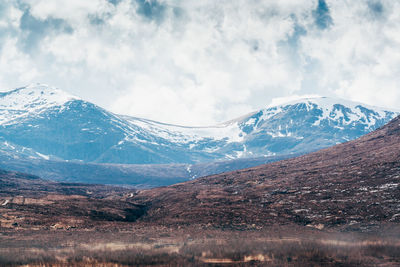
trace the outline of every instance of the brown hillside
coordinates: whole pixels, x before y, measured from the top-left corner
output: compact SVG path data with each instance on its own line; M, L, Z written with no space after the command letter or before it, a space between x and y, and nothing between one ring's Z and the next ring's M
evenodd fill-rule
M169 225L178 224L184 225L191 224L232 228L259 228L267 225L292 223L319 228L336 227L367 229L381 223L392 222L400 222L400 118L398 117L385 126L359 139L303 156L257 167L203 178L192 181L163 188L141 191L135 199L149 208L147 214L141 220L148 223Z

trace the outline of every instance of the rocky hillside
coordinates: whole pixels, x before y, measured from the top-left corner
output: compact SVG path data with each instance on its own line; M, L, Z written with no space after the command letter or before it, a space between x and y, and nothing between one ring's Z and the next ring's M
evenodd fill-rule
M143 191L136 197L137 201L149 207L148 214L140 219L149 223L172 225L200 224L206 226L237 228L259 228L267 225L295 223L320 229L330 227L345 229L356 229L365 231L383 223L400 223L400 116L387 125L359 139L306 155L248 169L201 178L193 181L175 185L169 187Z

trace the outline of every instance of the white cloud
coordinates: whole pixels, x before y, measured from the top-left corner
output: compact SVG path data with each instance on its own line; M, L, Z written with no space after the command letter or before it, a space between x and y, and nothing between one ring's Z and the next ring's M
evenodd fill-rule
M0 55L0 88L9 90L10 83L12 87L18 87L18 85L25 84L25 81L31 81L36 77L40 76L39 72L32 63L30 57L26 55L17 49L17 39L7 39L2 45L2 52Z
M399 72L400 63L399 52L400 44L396 38L400 32L400 20L393 10L398 10L400 6L390 5L386 6L388 14L382 19L371 18L367 3L359 1L346 2L346 6L340 1L333 1L330 5L334 23L331 29L322 33L318 32L311 32L307 37L303 39L302 54L317 60L320 64L318 69L312 70L320 76L316 81L318 85L316 91L332 93L342 97L369 103L373 105L396 107L399 99Z
M73 22L79 25L81 23L87 18L88 14L103 12L111 8L110 4L105 0L92 0L88 1L76 0L70 0L66 1L62 0L23 0L24 3L29 5L31 14L39 19L44 20L49 17L64 19L70 22Z
M315 94L342 97L382 106L397 107L400 99L399 81L400 63L400 4L392 1L382 1L382 12L372 10L367 1L327 1L332 22L329 28L322 30L315 25L314 14L318 1L261 1L251 0L225 1L197 0L179 1L169 0L151 1L141 10L140 1L123 0L116 6L105 0L81 1L54 1L34 0L25 2L29 7L30 14L41 23L52 19L62 19L73 31L54 31L52 26L37 39L39 43L36 50L24 52L22 44L30 32L17 28L24 9L9 1L7 14L0 22L0 29L4 27L9 30L1 52L0 70L4 70L0 83L3 89L22 85L32 82L44 82L64 89L116 112L179 124L204 125L225 121L266 106L276 98Z

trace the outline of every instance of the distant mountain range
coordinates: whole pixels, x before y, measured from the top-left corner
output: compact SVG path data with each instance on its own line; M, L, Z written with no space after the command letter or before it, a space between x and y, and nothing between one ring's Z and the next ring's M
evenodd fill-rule
M144 119L114 114L98 106L55 88L40 84L35 84L0 94L0 167L20 171L26 171L47 178L76 181L76 174L86 169L87 176L78 181L96 182L96 176L89 174L108 169L106 183L131 184L146 184L146 178L157 179L164 176L162 184L170 184L169 178L175 178L174 182L195 178L204 175L219 173L223 170L232 170L242 167L249 167L272 161L274 157L288 157L313 151L357 138L385 124L400 113L394 110L379 108L339 99L327 98L307 98L277 106L269 107L221 124L209 127L190 127L167 124ZM205 171L203 166L214 166Z

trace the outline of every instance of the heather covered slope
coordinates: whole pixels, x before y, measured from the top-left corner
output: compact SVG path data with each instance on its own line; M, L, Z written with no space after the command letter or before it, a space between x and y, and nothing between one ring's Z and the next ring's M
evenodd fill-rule
M140 219L149 223L170 225L177 224L201 224L207 226L242 228L258 228L267 225L292 223L320 228L335 227L350 229L366 230L383 223L400 223L400 118L398 117L385 126L359 139L303 156L257 167L208 177L164 188L142 191L136 198L138 202L143 203L149 207L148 214Z
M66 183L60 183L43 180L36 176L20 173L0 170L0 228L2 231L52 229L56 228L65 229L70 229L77 228L81 229L92 228L95 226L100 226L105 228L112 227L112 223L122 223L133 222L144 213L144 207L135 204L129 201L129 197L135 193L135 190L101 185Z
M289 224L278 222L270 226L261 228L259 224L252 224L247 231L237 231L227 228L220 224L198 226L199 218L195 218L183 228L181 224L174 224L169 227L164 226L167 221L157 220L150 222L138 219L145 214L148 207L135 204L135 190L98 185L59 183L42 180L35 176L19 173L0 171L0 266L157 266L218 266L222 264L232 266L381 266L397 266L399 262L399 224L394 221L390 224L374 224L373 230L366 224L361 230L372 230L367 233L356 232L322 231L309 227L304 227L297 221ZM322 225L313 225L320 230ZM226 214L230 213L228 204Z

